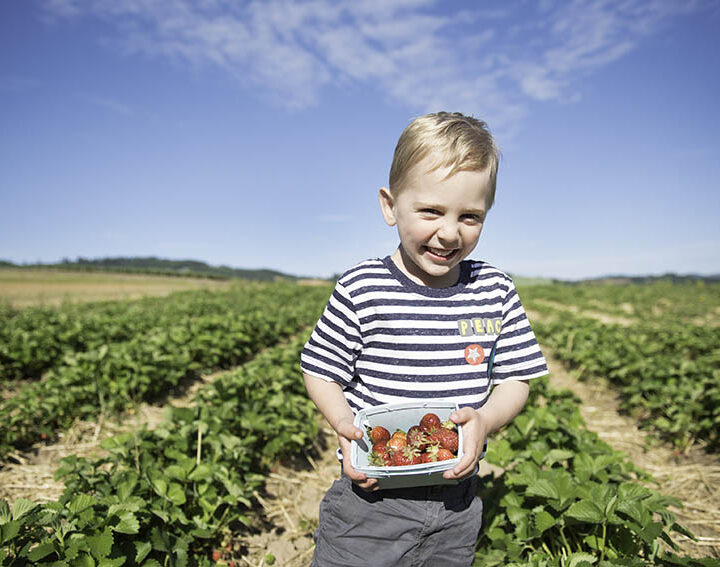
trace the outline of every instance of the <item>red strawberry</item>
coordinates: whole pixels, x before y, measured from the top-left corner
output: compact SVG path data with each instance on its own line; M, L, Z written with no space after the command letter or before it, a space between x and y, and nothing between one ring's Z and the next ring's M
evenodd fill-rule
M391 438L394 437L399 438L406 439L406 433L402 430L398 429L392 434Z
M218 550L214 550L212 553L212 560L216 562L220 560L221 556L221 552Z
M388 450L393 453L401 452L407 445L406 439L402 436L393 435L387 443Z
M380 441L374 445L371 453L369 457L370 464L374 466L390 466L392 463L392 459L386 441Z
M458 436L457 432L444 428L440 428L431 434L431 442L437 441L441 447L448 450L453 453L456 453L458 449Z
M381 426L377 426L372 428L369 432L369 436L373 445L379 441L385 440L385 441L389 440L391 436L389 431L385 428Z
M421 460L420 459L419 453L416 449L406 446L403 450L393 453L392 457L394 466L402 466L416 464L420 464Z
M423 431L427 432L431 432L441 427L442 423L440 419L436 414L432 413L428 413L422 417L419 426Z
M452 459L456 457L448 450L443 448L439 448L437 454L437 459L438 461L442 461Z
M422 430L419 426L413 426L408 430L407 437L407 444L416 448L422 451L427 447L428 441L426 434Z
M433 462L436 460L431 453L425 452L420 455L421 459L421 463L428 463Z

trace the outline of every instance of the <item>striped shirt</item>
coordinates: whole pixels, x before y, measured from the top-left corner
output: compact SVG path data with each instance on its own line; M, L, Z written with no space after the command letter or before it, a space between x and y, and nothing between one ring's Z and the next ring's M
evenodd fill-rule
M468 260L461 262L459 280L453 287L433 288L415 283L402 272L389 257L367 260L350 269L340 277L323 313L301 354L301 369L307 374L341 384L346 399L355 414L360 409L381 404L440 398L455 401L461 406L481 407L489 395L491 386L505 381L531 379L548 374L545 361L510 277L485 262Z

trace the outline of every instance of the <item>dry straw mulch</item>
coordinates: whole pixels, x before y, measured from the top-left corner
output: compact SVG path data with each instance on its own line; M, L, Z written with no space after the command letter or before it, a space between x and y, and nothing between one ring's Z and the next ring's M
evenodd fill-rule
M696 445L681 453L668 444L662 443L648 433L638 428L636 419L621 413L619 397L608 383L599 378L589 382L580 382L567 371L558 360L549 355L551 351L543 347L550 368L551 384L554 388L568 388L582 399L580 411L589 429L597 433L599 437L615 449L626 453L634 464L650 473L658 482L649 487L665 495L677 497L683 504L683 509L673 509L679 522L691 530L699 540L694 542L681 535L673 536L685 553L694 557L720 557L720 456L706 453L702 445Z

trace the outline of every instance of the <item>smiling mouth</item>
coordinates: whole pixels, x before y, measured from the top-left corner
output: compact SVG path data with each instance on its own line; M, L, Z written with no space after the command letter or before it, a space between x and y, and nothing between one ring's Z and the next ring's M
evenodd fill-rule
M426 245L425 249L431 257L441 260L446 261L451 259L458 253L458 249L447 250L435 248L427 247Z

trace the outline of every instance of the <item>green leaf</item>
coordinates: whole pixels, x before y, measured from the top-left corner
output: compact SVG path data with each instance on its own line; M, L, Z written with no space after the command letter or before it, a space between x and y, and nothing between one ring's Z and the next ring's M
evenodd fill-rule
M209 479L212 475L212 469L208 464L201 463L188 475L188 479L192 481L199 481Z
M594 564L598 559L592 555L588 553L580 552L576 552L569 555L567 563L567 567L579 567L581 563Z
M551 466L557 462L569 460L575 456L575 453L572 451L560 449L552 449L544 456L543 463L548 466Z
M98 567L121 567L125 562L127 558L125 556L121 556L116 558L111 559L107 558L102 559L98 564Z
M114 540L112 532L107 528L103 533L93 536L86 537L92 556L98 559L106 558L110 553Z
M618 497L620 501L633 500L641 500L647 498L652 495L652 492L647 488L639 484L628 482L619 485L618 490Z
M22 498L18 498L14 503L12 513L13 520L18 520L27 514L35 508L38 504L26 499Z
M554 526L556 522L554 517L545 510L542 510L534 513L534 523L536 530L540 533L542 533Z
M52 542L45 542L35 547L29 552L28 557L31 561L37 561L46 557L51 554L55 552L55 548Z
M181 485L176 483L170 483L167 493L167 496L173 504L179 506L185 503L186 501L185 491Z
M6 523L2 526L0 526L0 544L6 544L14 539L18 534L20 530L21 524L19 521L11 521Z
M88 494L78 494L71 500L67 507L73 514L77 514L95 504L95 500L94 497Z
M164 473L169 477L178 480L186 480L187 476L187 472L182 466L178 465L171 465L166 467Z
M72 567L95 567L95 562L91 556L87 554L82 554L75 559L72 563Z
M549 479L537 479L530 484L527 489L527 494L537 496L559 500L561 495L556 487Z
M11 520L10 508L6 500L2 499L4 500L0 500L0 527Z
M137 534L139 531L139 523L135 515L129 512L127 512L120 515L120 522L115 526L112 529L117 532L127 534Z
M167 481L161 478L153 478L152 481L152 485L155 492L161 496L166 495L167 491Z
M150 552L152 548L151 542L134 542L136 553L135 559L136 563L141 563L147 556Z
M602 523L604 517L602 512L598 506L587 500L582 500L571 505L565 513L565 515L582 522L593 523Z

